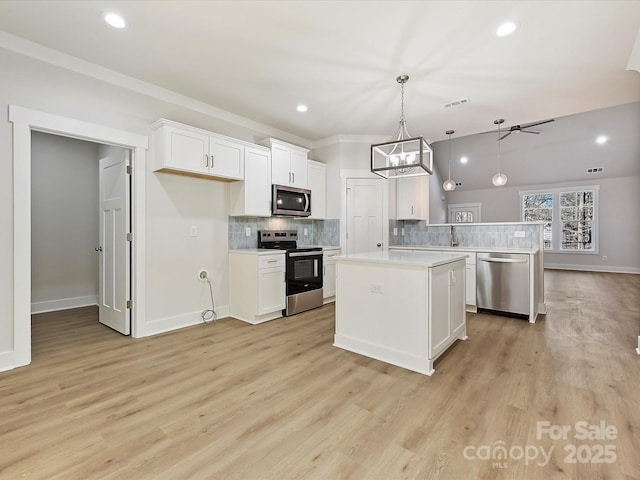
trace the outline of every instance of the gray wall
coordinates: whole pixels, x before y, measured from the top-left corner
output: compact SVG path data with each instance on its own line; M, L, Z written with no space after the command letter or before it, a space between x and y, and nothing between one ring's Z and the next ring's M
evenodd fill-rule
M37 132L33 132L32 140L32 311L37 312L94 304L98 293L98 257L94 249L98 241L98 144Z
M524 187L506 187L471 191L456 190L446 194L449 204L478 202L482 204L482 222L507 222L520 221L519 198L519 191L586 185L599 185L599 252L595 254L582 254L570 253L564 254L544 253L545 266L561 268L570 268L601 271L626 272L640 273L640 176L633 176L557 184L535 185L528 185ZM602 256L607 256L606 262Z

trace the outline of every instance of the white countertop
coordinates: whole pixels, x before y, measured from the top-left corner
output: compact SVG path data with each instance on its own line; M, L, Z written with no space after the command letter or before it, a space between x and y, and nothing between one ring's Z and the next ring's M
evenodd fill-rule
M467 255L451 253L439 253L423 251L380 251L356 254L342 255L335 257L336 262L352 262L375 263L381 263L397 265L407 265L427 267L433 267L459 260L465 260Z
M493 247L461 247L439 246L390 246L389 249L400 250L437 251L466 252L477 252L500 253L531 254L535 254L539 252L539 249L535 248L515 248Z

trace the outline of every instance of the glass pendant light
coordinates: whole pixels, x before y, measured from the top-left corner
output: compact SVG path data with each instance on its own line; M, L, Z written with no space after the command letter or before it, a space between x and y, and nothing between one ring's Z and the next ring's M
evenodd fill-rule
M501 139L500 126L504 121L504 119L498 119L493 122L498 126L498 173L493 176L492 180L493 186L504 186L507 182L507 176L501 172L501 144L500 146Z
M451 135L456 132L453 130L448 130L445 132L447 136L448 134L449 139L448 144L449 142L449 147L448 170L448 178L443 184L443 189L448 192L455 190L456 186L455 182L451 180Z

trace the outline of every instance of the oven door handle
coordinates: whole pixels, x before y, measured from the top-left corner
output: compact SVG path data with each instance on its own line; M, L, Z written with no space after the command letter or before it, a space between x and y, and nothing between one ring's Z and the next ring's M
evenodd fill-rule
M320 257L322 256L322 252L293 252L288 254L289 257L309 257L316 256Z

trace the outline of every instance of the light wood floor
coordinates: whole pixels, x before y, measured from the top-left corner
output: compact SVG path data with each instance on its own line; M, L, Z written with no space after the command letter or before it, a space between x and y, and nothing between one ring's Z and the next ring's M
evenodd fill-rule
M33 365L0 374L0 479L385 479L640 479L640 358L634 353L640 325L640 276L551 271L545 273L548 314L533 326L525 321L483 314L468 316L468 341L456 343L439 362L431 378L332 347L333 306L255 326L229 319L141 340L126 338L97 323L94 307L33 316ZM575 441L572 431L564 442L537 437L536 424L543 421L573 427L578 421L616 426L616 440ZM565 463L571 444L580 450L582 459L599 458L598 445L614 445L616 458L613 463ZM519 458L519 448L553 448L551 460L545 467ZM489 460L465 458L503 444L513 453L499 466Z

